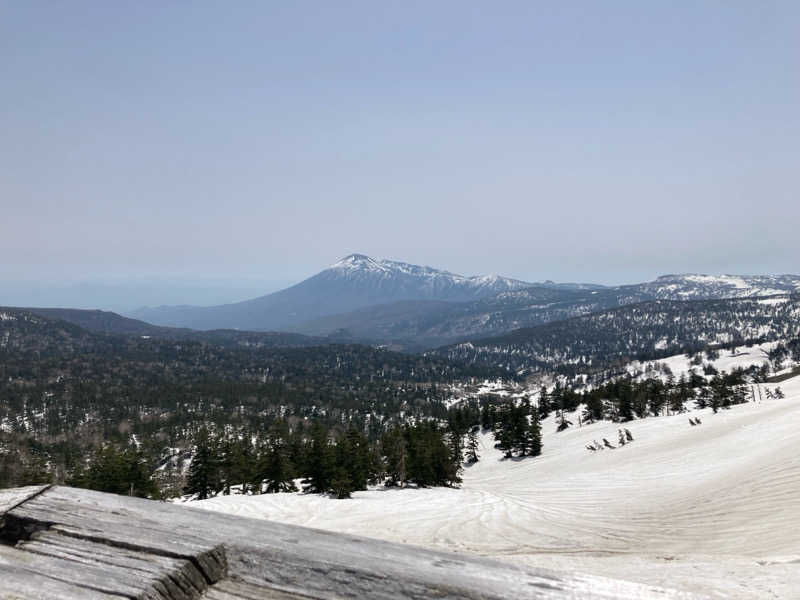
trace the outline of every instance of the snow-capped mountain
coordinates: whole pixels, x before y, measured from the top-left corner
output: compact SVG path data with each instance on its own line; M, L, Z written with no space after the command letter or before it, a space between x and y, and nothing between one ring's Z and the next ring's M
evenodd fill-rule
M659 277L654 281L625 287L631 287L658 299L679 300L737 298L782 294L800 291L800 276L796 275L756 276L685 274L667 275Z
M300 333L315 335L328 335L334 332L346 332L355 339L378 341L407 349L427 349L466 339L496 336L519 329L586 315L613 308L655 300L719 300L779 295L786 295L799 289L800 277L791 275L777 276L741 276L665 275L651 282L615 287L606 287L581 284L555 284L551 282L538 283L526 288L509 290L464 303L398 302L358 309L349 313L332 315L310 321L298 327Z
M400 343L403 347L432 346L470 337L496 335L513 330L647 300L705 300L775 295L800 291L800 276L715 276L690 274L662 276L651 282L617 287L607 287L590 284L560 284L549 281L530 283L496 275L466 276L439 269L386 259L374 259L362 254L351 254L311 277L285 290L243 302L213 307L167 306L140 309L129 315L153 324L198 329L229 329L295 331L314 335L344 335L365 341Z
M495 275L468 277L429 267L388 260L376 260L362 254L351 254L312 277L285 290L243 302L213 307L171 306L139 309L129 315L153 324L202 329L228 328L262 330L285 330L310 320L325 316L349 312L361 308L400 301L426 301L465 302L493 296L499 293L523 289L533 284Z
M469 277L438 269L385 259L374 259L362 254L350 254L316 276L327 281L345 280L350 285L390 292L392 300L415 300L426 299L452 301L466 301L490 296L503 292L527 288L533 284L496 275L476 276Z

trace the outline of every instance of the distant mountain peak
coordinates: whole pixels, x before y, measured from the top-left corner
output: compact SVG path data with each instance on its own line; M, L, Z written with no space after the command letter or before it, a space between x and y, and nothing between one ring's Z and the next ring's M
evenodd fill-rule
M365 276L378 275L382 278L400 277L406 279L415 279L421 282L436 282L440 285L452 285L474 290L486 290L477 293L482 295L493 291L497 292L524 288L532 284L494 274L479 276L466 276L428 266L417 265L404 262L386 259L376 259L360 253L354 253L345 257L324 271L332 274Z
M379 270L383 270L382 266L379 262L364 254L354 253L343 258L328 268L331 269L358 269Z
M353 253L343 258L335 264L355 264L362 263L375 262L372 258L364 254L357 253Z

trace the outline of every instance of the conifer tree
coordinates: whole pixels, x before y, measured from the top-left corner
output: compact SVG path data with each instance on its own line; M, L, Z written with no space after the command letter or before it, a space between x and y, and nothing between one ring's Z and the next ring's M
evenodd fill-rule
M621 382L619 386L618 399L619 397L618 416L619 420L623 422L631 421L634 417L633 412L633 402L631 386L629 382Z
M551 405L546 386L542 385L540 388L537 405L538 410L540 419L544 419L548 417L550 413L551 409Z
M195 439L195 450L189 470L187 483L183 493L195 495L199 501L208 498L219 489L219 466L216 446L211 438L207 429L203 427L198 432Z
M599 395L592 393L588 393L585 397L585 408L582 414L583 423L591 423L604 419L605 408L602 399Z
M528 427L526 443L526 451L529 456L539 456L542 451L542 443L540 419L538 411L534 409L530 413L530 422Z
M293 478L294 475L292 466L288 456L287 450L283 439L274 435L268 442L266 451L261 464L261 475L260 479L265 482L265 493L293 492L297 490Z
M402 428L396 427L383 435L381 441L381 447L384 459L388 486L402 486L405 482L407 478L407 465L408 457L406 437Z
M336 461L339 479L343 475L349 480L352 490L366 490L368 482L372 475L370 467L371 460L369 442L363 433L352 424L347 432L337 443Z
M511 458L515 449L515 412L513 403L506 403L498 410L494 428L495 446L504 453L505 458Z
M306 478L303 482L305 491L317 493L325 493L331 488L333 472L335 466L333 453L329 440L328 432L320 422L316 422L312 425L311 436L311 442L308 450L306 467L307 469Z
M479 456L478 452L479 448L479 443L478 439L477 434L472 428L468 434L466 446L467 462L471 464L475 463L479 461Z

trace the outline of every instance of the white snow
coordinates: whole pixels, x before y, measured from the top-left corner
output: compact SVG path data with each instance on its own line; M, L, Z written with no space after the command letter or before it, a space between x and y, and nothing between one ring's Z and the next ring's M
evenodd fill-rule
M477 289L488 289L497 293L501 291L525 289L533 284L496 275L476 276L469 277L434 268L385 259L375 259L362 254L352 254L332 265L325 270L347 274L358 273L364 273L388 277L401 275L417 278L435 286L448 285L453 285Z
M800 437L800 381L798 377L779 384L788 398L741 405L714 415L708 410L693 413L703 419L703 425L691 428L686 414L644 419L627 424L636 440L621 448L591 453L584 446L605 437L616 444L618 424L603 422L556 433L552 416L544 422L544 454L534 459L502 460L489 435L482 436L481 461L465 469L462 489L434 489L375 490L355 493L353 500L339 501L316 495L294 494L219 497L195 504L206 509L444 549L474 553L522 563L584 572L704 593L719 599L797 598L800 581Z
M760 304L767 305L772 305L783 304L789 301L789 296L783 296L781 297L775 297L762 299L758 301Z
M647 291L660 298L669 299L716 298L744 298L758 296L769 296L779 294L785 295L800 289L800 278L796 275L768 275L760 276L684 274L661 276L654 281L640 285Z
M720 358L709 361L703 352L701 353L702 365L692 365L689 358L685 354L675 355L660 360L641 362L636 361L629 364L627 369L630 374L639 371L645 372L643 377L652 377L657 376L665 381L666 375L656 370L659 365L663 365L669 368L676 380L682 375L688 375L692 369L698 375L703 375L703 365L712 364L717 371L729 373L735 369L740 368L746 369L752 366L761 366L768 362L768 353L781 343L777 341L754 345L750 347L740 346L732 350L728 349L719 350Z

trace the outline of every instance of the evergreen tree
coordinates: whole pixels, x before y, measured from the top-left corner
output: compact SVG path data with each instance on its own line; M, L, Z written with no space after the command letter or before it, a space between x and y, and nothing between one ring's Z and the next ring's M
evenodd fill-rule
M407 464L408 458L406 437L402 428L397 427L384 434L381 440L381 447L385 462L385 467L387 478L387 485L392 486L396 485L401 486L404 484L407 478Z
M359 429L352 425L347 432L337 443L336 454L337 474L341 480L343 475L349 480L352 490L366 490L368 481L372 478L371 465L371 454L368 440Z
M288 457L288 453L283 439L274 435L269 441L267 446L266 451L261 463L261 478L265 483L265 493L269 493L292 492L297 491L293 478L294 474L291 463Z
M216 445L211 438L207 429L203 427L198 432L195 439L195 450L189 470L186 486L183 493L195 495L200 500L208 498L219 490L219 463Z
M444 431L434 422L424 422L409 426L405 426L403 431L406 438L408 453L408 480L420 486L449 486L460 482L459 472L462 465L456 463L445 438Z
M516 411L513 403L507 403L500 407L496 414L497 418L495 422L494 435L496 443L495 447L501 450L504 454L505 458L511 458L515 449L515 437L516 429L515 425Z
M221 447L221 455L219 459L220 469L220 475L224 495L230 495L231 486L241 485L243 495L247 493L248 482L252 479L252 469L256 459L252 456L251 445L246 431L240 438L225 440Z
M479 441L475 430L471 429L468 434L466 446L467 463L473 464L479 461L479 456L478 452L479 448Z
M345 469L341 467L336 467L332 476L331 491L336 499L346 499L351 498L351 495L354 489L351 479Z
M318 421L312 425L311 434L311 442L307 452L306 473L306 478L303 482L305 491L317 493L325 493L331 488L335 465L335 457L329 439L328 431Z
M603 419L605 415L605 407L601 397L598 394L590 393L585 396L585 408L582 414L582 420L586 423L592 423Z
M485 400L481 402L481 426L483 430L488 430L493 429L495 420L494 415L494 406Z
M550 413L551 409L551 405L546 386L542 385L540 388L537 405L538 410L540 419L544 419L548 417Z
M155 497L158 493L157 487L150 475L150 469L144 457L133 449L119 450L111 444L96 452L87 471L79 474L67 482L71 485L111 493L144 497Z
M541 426L538 411L534 409L535 410L530 411L530 420L526 437L526 453L530 456L537 456L541 454L542 448Z
M618 387L618 396L619 400L618 411L618 419L623 422L631 421L634 417L633 412L633 393L631 387L630 382L624 381Z

